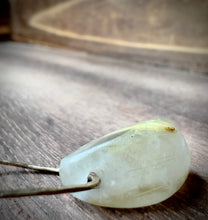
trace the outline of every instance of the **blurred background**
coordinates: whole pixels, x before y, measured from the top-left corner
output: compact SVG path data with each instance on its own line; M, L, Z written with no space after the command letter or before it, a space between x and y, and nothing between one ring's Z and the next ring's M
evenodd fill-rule
M157 220L176 219L208 219L208 73L208 0L61 0L0 0L0 160L16 161L50 167L58 167L62 158L89 142L110 132L151 118L162 117L174 121L183 134L190 148L192 156L190 173L184 186L171 198L159 204L139 209L112 209L93 206L76 199L69 194L0 200L0 219L55 219L94 219L98 220L109 219L153 219ZM59 177L44 174L40 175L31 171L0 166L0 190L34 187L52 187L61 185Z
M64 1L64 0L35 0L35 4L33 0L2 0L0 7L0 31L1 35L9 35L12 40L43 44L73 50L85 51L89 53L98 54L147 63L182 68L202 72L207 72L208 68L208 0L176 0L174 1L160 0L75 0Z

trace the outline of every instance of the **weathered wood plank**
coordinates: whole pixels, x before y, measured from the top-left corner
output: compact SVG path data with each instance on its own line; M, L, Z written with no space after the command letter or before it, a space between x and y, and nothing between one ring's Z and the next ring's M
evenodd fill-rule
M113 59L43 47L16 43L0 43L0 159L16 160L46 166L58 166L61 159L65 156L89 141L116 129L150 118L158 116L167 117L177 122L184 134L192 152L192 161L190 174L185 184L179 192L169 199L157 205L138 209L113 209L98 207L82 202L68 194L52 196L43 196L0 200L0 219L150 219L199 219L208 217L208 134L208 116L207 112L208 102L208 75L174 69L150 66ZM61 184L58 176L42 175L37 173L16 168L0 166L0 190L26 187L57 186Z
M47 0L43 1L39 0L34 4L32 0L10 0L12 12L12 37L16 40L48 44L52 44L61 47L94 53L95 54L107 55L124 59L129 58L137 61L175 67L204 72L208 72L208 66L207 62L208 58L208 18L208 6L207 1L200 1L192 0L186 1L178 0L173 2L164 0L145 1L125 0L116 1L114 0L73 0L69 1L57 0Z

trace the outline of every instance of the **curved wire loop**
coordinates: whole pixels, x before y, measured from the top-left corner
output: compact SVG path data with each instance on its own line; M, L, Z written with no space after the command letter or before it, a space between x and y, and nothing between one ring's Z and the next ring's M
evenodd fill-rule
M98 186L100 182L100 178L98 177L96 173L92 172L88 175L87 179L87 183L83 184L68 186L62 186L58 188L37 188L29 189L31 188L25 189L12 190L4 191L0 191L0 198L6 198L21 197L28 196L47 195L51 195L65 193L79 192L89 190L94 188ZM56 173L60 172L58 168L43 167L33 165L29 165L15 162L11 162L7 161L3 160L5 161L0 161L0 164L20 167L47 172Z

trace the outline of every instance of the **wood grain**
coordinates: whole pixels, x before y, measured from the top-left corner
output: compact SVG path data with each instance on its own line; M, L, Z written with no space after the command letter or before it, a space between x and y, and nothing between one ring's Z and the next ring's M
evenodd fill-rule
M158 0L150 1L120 0L118 4L116 0L72 0L68 1L60 0L36 0L35 6L32 0L10 0L12 8L12 37L16 40L48 44L98 54L126 59L126 57L142 62L183 68L207 73L208 69L207 59L208 61L208 18L207 20L208 5L206 0L200 1L193 0L185 1L180 0L174 1Z
M174 196L159 204L148 207L136 209L113 209L94 206L80 201L69 194L46 196L42 196L0 200L0 219L127 219L208 219L208 135L208 75L171 68L158 67L110 58L102 57L39 46L7 42L9 43L0 43L0 159L14 160L38 165L56 167L62 158L84 144L111 131L154 117L161 116L174 120L180 127L191 149L192 159L190 174L185 184ZM0 166L0 190L31 187L57 186L61 184L58 176L48 175L17 168Z

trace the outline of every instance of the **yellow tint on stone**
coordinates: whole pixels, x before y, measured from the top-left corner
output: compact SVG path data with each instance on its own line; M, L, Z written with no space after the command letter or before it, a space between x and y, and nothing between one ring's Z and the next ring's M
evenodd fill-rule
M147 206L158 203L172 196L183 184L188 174L190 165L190 155L188 147L182 134L172 123L161 119L153 119L113 132L89 143L85 145L73 153L62 159L60 166L60 175L63 185L73 185L86 183L87 176L90 172L94 172L100 177L101 181L100 185L96 188L88 191L73 193L74 196L86 202L101 206L121 208L130 208Z

